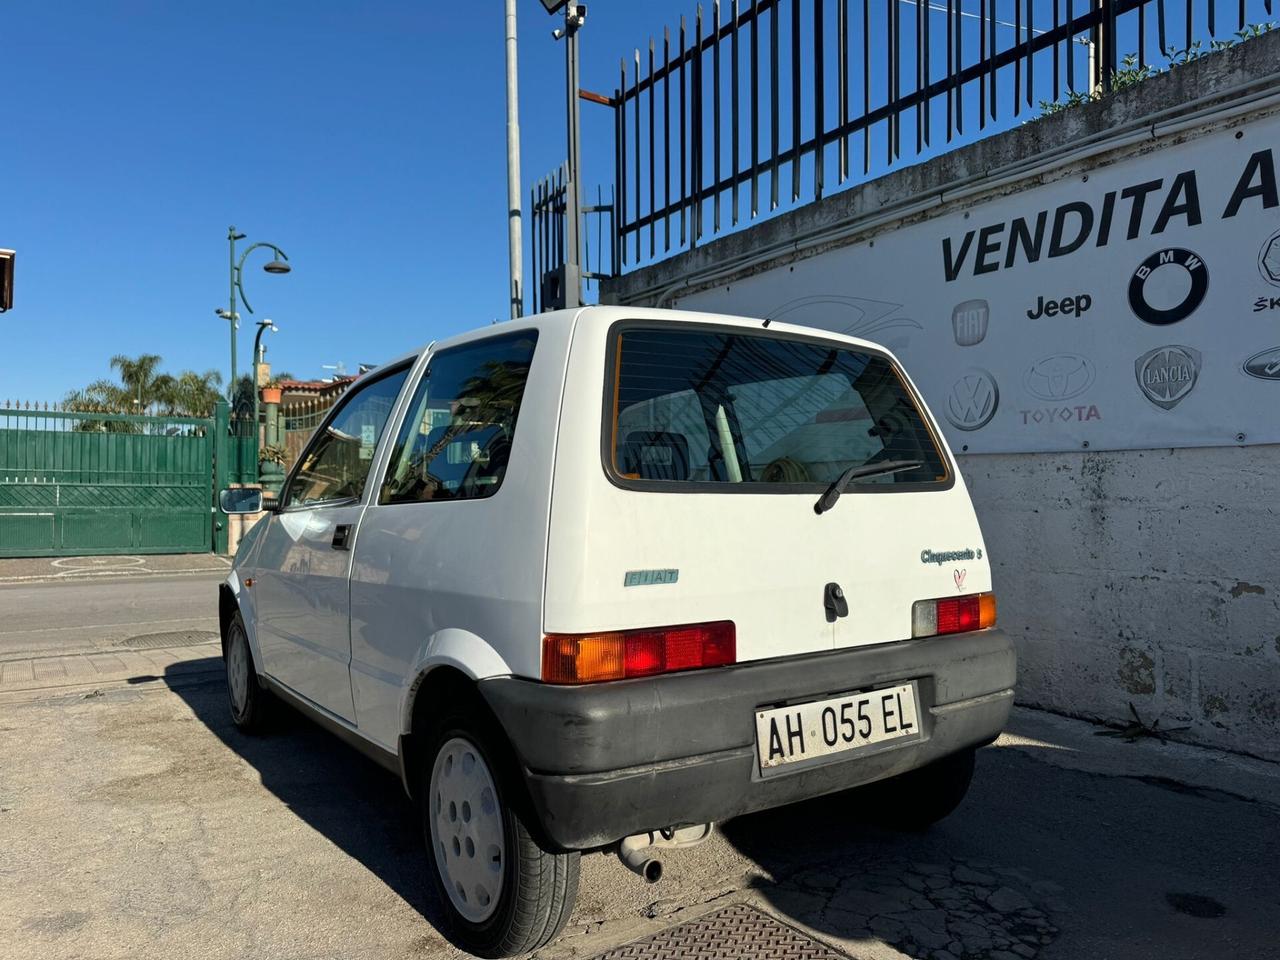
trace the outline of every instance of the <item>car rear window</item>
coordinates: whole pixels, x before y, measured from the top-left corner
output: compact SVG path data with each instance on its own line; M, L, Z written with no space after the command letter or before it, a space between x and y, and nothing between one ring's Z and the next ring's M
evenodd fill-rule
M674 489L682 485L737 484L786 490L826 487L850 467L917 461L920 466L854 480L849 489L888 490L948 484L950 476L938 442L901 374L887 357L878 353L837 346L817 339L716 328L628 325L616 332L610 381L612 392L606 403L607 460L614 479L652 489Z

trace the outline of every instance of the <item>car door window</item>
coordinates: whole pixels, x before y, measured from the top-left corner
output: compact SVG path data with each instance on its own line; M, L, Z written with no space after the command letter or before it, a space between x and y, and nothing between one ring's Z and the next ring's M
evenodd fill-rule
M448 349L432 357L427 370L417 388L392 451L379 499L381 504L485 498L496 493L507 471L519 411L536 343L537 331L528 330Z
M293 507L357 499L362 495L377 445L395 402L408 376L409 366L404 366L354 389L344 397L337 412L312 438L288 486L285 507Z

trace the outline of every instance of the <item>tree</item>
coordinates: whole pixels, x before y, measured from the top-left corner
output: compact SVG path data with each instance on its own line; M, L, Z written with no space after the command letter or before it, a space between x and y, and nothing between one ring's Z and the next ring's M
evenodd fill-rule
M154 354L142 354L136 357L117 355L111 358L110 365L119 377L119 382L100 378L82 389L68 392L63 404L69 411L140 414L150 411L170 416L208 417L221 397L222 376L217 370L208 370L202 373L188 370L176 374L160 373L162 358ZM80 429L95 431L133 432L130 424L119 421L84 421Z

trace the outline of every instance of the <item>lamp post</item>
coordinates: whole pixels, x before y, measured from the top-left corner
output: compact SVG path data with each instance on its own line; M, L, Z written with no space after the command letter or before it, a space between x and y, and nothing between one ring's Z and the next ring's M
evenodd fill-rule
M276 257L264 265L264 271L273 274L288 274L291 270L287 256L274 243L256 242L248 247L236 261L236 242L246 238L246 234L238 233L233 225L228 231L229 251L229 309L218 308L215 313L228 321L231 329L230 336L231 354L230 381L233 398L236 387L236 373L237 333L240 316L236 310L237 295L249 313L254 313L243 288L242 277L243 267L250 253L261 246L270 249ZM257 385L255 381L253 388L256 396Z
M278 332L278 328L272 320L263 318L257 322L258 330L255 336L253 358L253 395L254 399L252 420L255 432L258 428L259 408L258 402L259 396L259 369L261 354L261 341L265 331Z
M579 49L578 31L585 24L587 13L586 4L557 0L541 0L548 14L555 14L563 8L564 16L563 27L552 30L553 39L565 41L566 59L566 90L567 148L564 232L565 258L562 281L564 307L576 307L582 305L581 274L581 247L579 235L581 199L580 186Z

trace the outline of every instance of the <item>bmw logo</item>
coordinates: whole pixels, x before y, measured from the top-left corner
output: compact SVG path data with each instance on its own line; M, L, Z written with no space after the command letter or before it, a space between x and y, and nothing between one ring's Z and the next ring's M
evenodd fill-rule
M1169 325L1186 319L1201 305L1207 291L1209 279L1205 262L1196 254L1183 248L1168 248L1152 254L1143 261L1131 277L1128 288L1128 300L1132 311L1141 321L1154 325Z

